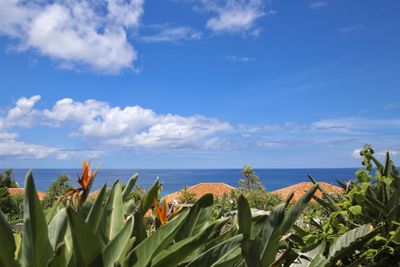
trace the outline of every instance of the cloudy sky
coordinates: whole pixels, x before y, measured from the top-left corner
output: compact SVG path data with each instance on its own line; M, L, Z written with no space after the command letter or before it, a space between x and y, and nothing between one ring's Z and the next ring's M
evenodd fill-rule
M102 162L104 168L241 168L245 163L260 168L329 167L348 167L359 166L358 150L366 143L372 143L379 156L389 149L396 160L400 160L400 2L396 0L379 1L289 0L165 0L160 1L128 0L34 1L0 0L0 167L30 167L37 168L78 167L81 158Z

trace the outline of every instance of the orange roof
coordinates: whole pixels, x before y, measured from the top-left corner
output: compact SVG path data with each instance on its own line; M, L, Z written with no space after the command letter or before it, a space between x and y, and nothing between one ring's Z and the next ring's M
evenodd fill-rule
M306 191L308 191L314 184L311 182L302 182L297 184L277 190L271 192L271 193L280 195L283 200L284 200L294 191L294 195L290 203L294 203L300 199ZM325 182L319 182L319 185L323 187L328 193L339 193L344 191L339 187L335 186L334 186ZM318 189L315 194L315 196L319 198L323 198L322 192Z
M216 198L221 197L225 192L225 194L230 195L233 189L235 189L235 188L225 183L200 183L195 185L188 188L187 191L190 193L194 194L194 195L197 199L204 195L208 193L212 193ZM181 193L179 191L170 194L165 197L167 203L171 203L174 199L179 199Z
M8 188L8 191L12 196L24 194L24 188ZM42 192L37 192L39 199L40 200L44 200L46 198L46 194Z

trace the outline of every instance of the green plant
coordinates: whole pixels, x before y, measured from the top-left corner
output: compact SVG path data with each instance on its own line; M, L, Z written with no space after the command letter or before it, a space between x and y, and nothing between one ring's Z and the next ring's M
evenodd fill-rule
M157 266L264 266L289 262L289 258L278 257L288 249L285 245L285 236L308 203L318 186L313 187L298 203L290 207L288 205L290 199L274 208L270 216L262 216L252 217L248 203L244 196L238 198L238 221L234 220L228 228L222 232L222 228L226 227L228 219L223 217L213 221L210 220L214 201L211 194L204 195L189 209L182 209L165 223L161 225L149 236L145 230L144 216L158 196L161 186L157 180L138 203L129 198L137 176L132 177L125 187L118 180L114 183L107 198L105 184L101 189L97 197L86 213L85 202L81 196L79 205L74 201L74 197L70 195L67 203L57 201L45 217L37 195L32 174L28 172L25 184L24 211L24 224L23 235L14 237L4 215L0 211L0 243L3 247L0 251L0 266L134 266L138 267ZM74 192L80 194L85 192Z
M264 188L261 183L259 178L252 167L248 165L244 166L241 173L242 173L242 177L239 182L239 188L242 190L264 190Z
M67 192L73 188L69 181L70 181L70 176L69 176L65 174L58 176L58 177L55 181L51 183L47 190L46 195L46 197L43 202L43 207L47 208L51 207L55 202Z
M327 261L325 265L345 265L349 264L358 265L391 265L400 262L400 177L397 169L387 153L384 165L374 157L374 151L370 145L366 145L361 153L365 169L357 171L355 179L346 184L340 183L345 193L335 196L330 195L321 188L325 199L316 199L330 216L320 217L319 221L312 218L308 221L310 226L306 231L296 228L301 239L296 239L303 251L312 251L317 245ZM343 239L350 240L346 253L339 253L340 257L331 255L331 251L338 241ZM376 168L374 176L373 164Z
M13 170L11 169L7 169L3 172L5 173L0 173L0 187L15 188L19 187L18 186L17 182L13 179Z
M196 198L195 194L192 193L188 191L188 187L186 186L184 186L184 187L180 192L179 198L178 199L180 203L191 204L195 203L197 199Z

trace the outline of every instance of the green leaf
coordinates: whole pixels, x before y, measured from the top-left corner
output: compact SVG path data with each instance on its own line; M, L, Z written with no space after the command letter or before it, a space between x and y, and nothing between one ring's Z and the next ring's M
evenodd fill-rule
M251 219L252 217L249 205L247 199L242 195L240 195L238 199L237 206L238 204L238 216L239 232L244 235L243 236L244 240L246 240L250 237L251 229Z
M103 204L105 196L106 188L106 184L104 184L101 189L88 214L85 221L92 228L94 232L97 232L102 218L103 218L104 213L104 209Z
M106 204L105 203L103 217L101 223L99 227L100 235L99 235L103 245L108 244L108 242L112 240L119 232L123 228L124 224L124 207L122 199L122 190L121 183L117 180L113 186Z
M360 205L357 205L349 207L349 211L355 216L357 216L361 214L362 212L362 207Z
M325 241L322 241L317 247L312 250L309 251L304 253L300 253L298 258L297 261L291 264L290 267L321 267L325 266L329 263L328 261L323 255L326 245Z
M151 235L134 248L134 252L138 257L138 261L133 266L140 267L146 267L150 262L153 257L160 251L169 245L177 231L181 228L182 224L186 217L189 211L184 211L174 219L166 224L163 225L159 228Z
M13 234L10 225L9 225L5 216L1 210L0 211L0 242L1 246L0 251L0 266L11 266L9 267L17 266L17 263L14 258L15 254L16 246Z
M67 208L67 212L73 243L73 252L74 266L80 266L84 267L89 266L102 266L103 264L101 256L101 249L100 242L98 238L91 229L84 221L75 211L70 208Z
M64 207L63 209L58 212L53 218L50 223L48 227L48 231L49 239L51 245L54 251L55 251L58 245L63 241L67 228L68 224L66 210Z
M157 197L159 186L158 180L156 180L153 185L149 190L144 196L140 203L138 210L134 215L134 235L136 238L136 244L138 244L147 238L147 233L145 227L144 228L143 218L146 213L147 212L154 201L154 198Z
M340 236L334 241L330 247L329 252L328 259L332 260L340 257L341 254L343 254L349 250L353 250L353 245L360 239L367 236L369 234L373 231L373 227L371 225L367 224L368 225L363 225L353 229L347 232Z
M215 225L209 225L207 228L195 236L188 238L182 240L170 246L166 249L157 254L157 255L152 262L152 267L166 267L168 266L173 267L177 266L183 260L192 252L204 244L212 231Z
M50 261L48 267L57 267L66 266L67 264L66 253L66 249L65 244L62 243L58 245L53 256Z
M124 254L125 250L124 249L127 245L130 239L133 229L133 223L131 220L130 222L126 224L123 228L117 235L104 249L102 253L103 260L104 264L104 266L114 266L114 263L118 261L120 262L124 259L126 255Z
M181 230L177 234L175 238L176 241L179 241L183 239L194 235L201 231L202 229L209 220L212 211L213 199L213 194L204 194L190 209L190 211L186 219L183 224Z
M27 175L25 183L24 212L24 232L22 240L22 245L21 266L34 266L39 267L46 266L53 253L48 237L48 231L47 226L40 202L37 195L31 170L30 170Z
M243 239L243 235L239 234L213 247L206 251L187 265L186 264L187 267L192 266L211 266L227 254L231 253L239 247Z
M281 228L281 233L282 235L287 233L291 228L306 207L308 203L312 198L314 194L319 187L319 184L316 184L306 192L289 210L285 216Z
M123 200L124 202L127 201L130 194L134 186L135 185L139 175L140 174L136 173L130 178L128 182L124 188L123 192L122 193Z

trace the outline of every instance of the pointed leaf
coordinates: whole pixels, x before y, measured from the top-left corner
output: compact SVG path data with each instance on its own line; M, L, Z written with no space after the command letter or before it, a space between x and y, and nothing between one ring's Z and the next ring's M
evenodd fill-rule
M197 266L211 266L215 263L221 258L235 250L239 247L244 236L240 234L240 235L235 236L213 247L206 251L187 265L186 264L187 267L192 266L192 267Z
M86 218L85 222L92 228L94 232L97 232L98 230L99 225L104 214L104 209L103 205L105 196L106 188L106 184L104 184L101 189L89 212Z
M181 228L182 224L186 217L189 211L185 211L168 223L163 225L159 228L151 235L140 243L134 250L135 254L138 255L138 260L134 266L139 267L145 267L149 264L151 260L155 255L158 252L165 248L170 243L177 231Z
M14 260L15 250L16 250L16 246L13 234L10 225L9 225L5 216L1 210L0 211L0 242L1 246L0 253L0 266L11 266L9 267L17 266L17 262Z
M100 242L98 238L92 231L90 227L84 221L82 217L73 210L71 208L67 208L67 212L73 243L73 254L75 262L73 266L80 266L84 267L89 266L103 266L101 255L101 249Z
M22 240L22 245L21 266L35 266L37 267L46 266L53 253L48 237L48 231L46 222L33 180L32 172L29 171L26 178L25 185L24 210L24 232Z
M138 172L131 177L126 185L123 190L122 195L124 203L126 201L127 201L130 194L134 186L135 185L139 175Z
M58 212L53 218L50 223L48 227L48 231L49 239L51 245L54 251L55 251L58 245L62 242L63 242L64 238L67 228L68 224L66 210L64 207L63 209Z
M114 262L120 261L125 258L126 255L122 254L126 251L124 249L127 245L130 239L131 234L133 230L133 222L131 221L127 223L114 239L105 247L102 253L103 260L104 264L104 266L114 266Z

